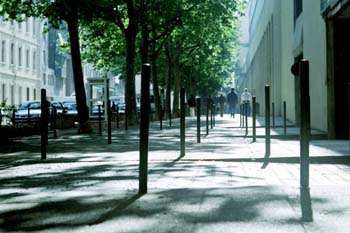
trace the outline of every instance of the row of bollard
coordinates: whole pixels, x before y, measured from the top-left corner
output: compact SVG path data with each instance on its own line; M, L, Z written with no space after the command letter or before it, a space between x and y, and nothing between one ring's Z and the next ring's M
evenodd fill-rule
M248 120L248 116L251 115L247 113L248 110L247 103L243 103L245 104L240 104L240 128L245 128L245 136L248 136L248 130L250 126L249 127ZM256 96L253 96L252 99L252 127L251 125L252 130L252 134L253 142L257 141L256 140L256 123L257 109ZM283 101L283 126L282 124L284 134L286 135L287 133L287 124L286 105L286 101ZM273 128L277 127L275 123L274 104L273 102L272 105L272 115L269 107L268 109L268 118L272 118L272 128ZM264 100L266 101L265 110L266 110L267 105L270 106L270 102L269 98ZM267 85L265 88L265 93L270 91L269 90ZM269 124L270 129L271 128L271 124ZM267 117L267 113L265 116ZM266 95L265 98L267 98Z
M302 112L301 123L300 158L300 183L302 195L309 189L309 151L310 129L310 105L308 75L308 62L299 62L299 71L301 79L301 114ZM140 156L139 169L139 193L143 194L147 193L148 168L148 150L149 128L150 96L150 65L145 63L142 67L141 100L141 112L139 156ZM42 113L41 126L41 158L46 160L46 146L48 142L48 103L46 100L46 89L41 89L41 99L42 103L41 108ZM266 151L263 168L267 166L270 154L270 145L271 141L270 128L270 87L266 84L265 89L265 135ZM181 87L180 96L180 157L185 156L185 138L186 134L185 130L186 126L185 117L185 89ZM209 134L209 116L211 129L215 124L215 109L211 103L207 100L206 119L206 133ZM248 106L246 102L241 108L240 126L245 128L247 137L248 133ZM201 101L198 97L196 100L197 114L197 142L200 143L201 135ZM256 142L256 97L252 97L252 115L253 141ZM108 125L108 143L111 144L111 110L107 107ZM286 101L283 102L284 130L286 134ZM101 134L101 123L99 123L100 136ZM274 103L271 110L274 112ZM273 126L275 126L274 117L273 118ZM109 100L107 105L110 106Z
M300 62L299 69L301 80L301 109L302 115L301 119L300 162L300 185L303 190L308 189L309 185L309 151L310 129L310 108L308 74L308 62ZM150 96L149 88L150 82L150 65L145 63L142 67L141 100L140 146L139 151L140 160L139 165L139 194L147 193L148 167L148 150L149 128ZM46 100L46 90L42 88L41 93L42 108L41 131L41 158L46 160L46 147L48 140L48 103ZM267 166L270 155L270 145L271 141L270 128L270 88L267 84L265 87L265 136L266 150L263 168ZM180 96L180 156L184 157L186 148L185 139L186 134L185 130L186 126L185 117L185 89L181 87ZM215 124L215 109L211 103L207 100L206 119L206 133L209 134L209 116L211 129ZM248 133L248 106L247 103L241 107L241 113L240 123L241 127L245 127L247 137ZM201 135L201 101L198 97L196 100L197 108L197 142L200 143ZM252 115L253 141L256 140L256 97L253 97ZM110 108L107 108L108 122L108 143L111 144L111 113ZM286 134L286 101L283 102L284 128ZM101 125L99 122L100 136L101 134ZM274 112L274 103L271 108ZM107 105L110 106L110 101ZM273 124L274 126L274 117ZM126 127L127 130L127 122Z

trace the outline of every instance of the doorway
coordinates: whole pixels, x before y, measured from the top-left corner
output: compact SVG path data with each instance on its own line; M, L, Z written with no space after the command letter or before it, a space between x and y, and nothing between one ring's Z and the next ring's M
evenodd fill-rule
M349 67L350 55L350 19L337 19L333 21L333 25L334 39L333 37L334 45L333 55L334 59L334 123L335 135L336 139L349 139L349 117L348 84L350 81L350 71Z

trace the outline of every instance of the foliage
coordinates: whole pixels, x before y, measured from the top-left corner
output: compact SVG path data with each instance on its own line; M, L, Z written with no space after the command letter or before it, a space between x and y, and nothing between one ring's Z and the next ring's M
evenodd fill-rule
M244 7L244 1L237 0L235 1L230 0L214 1L216 0L204 1L188 0L164 1L157 0L153 1L148 1L144 8L144 12L140 15L138 27L139 31L144 23L149 33L149 42L154 44L157 40L158 49L163 48L166 39L170 44L173 51L174 59L178 56L177 65L185 75L187 79L195 80L198 92L214 92L230 82L230 78L233 71L236 58L238 33L238 20ZM116 72L121 72L125 71L125 44L122 33L118 28L117 24L103 19L91 23L85 24L82 31L84 58L87 62L92 62L97 68L106 67ZM160 83L164 86L166 82L165 77L164 60L160 54L159 64L163 64L158 66L163 73L160 77ZM126 5L120 4L120 15L122 23L128 22L127 9ZM136 44L140 45L135 49L140 49L142 41L139 33ZM143 1L133 1L141 5ZM136 65L138 71L141 67ZM135 61L139 64L139 58Z
M172 35L171 42L174 53L179 53L178 66L182 67L186 70L184 79L194 80L196 86L197 94L213 94L230 81L231 72L233 72L237 49L238 30L240 11L243 6L241 2L237 1L207 1L199 5L183 18L184 22Z

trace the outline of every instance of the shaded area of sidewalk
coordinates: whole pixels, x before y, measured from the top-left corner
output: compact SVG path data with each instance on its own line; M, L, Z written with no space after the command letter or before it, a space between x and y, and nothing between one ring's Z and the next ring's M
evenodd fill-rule
M105 131L102 137L96 134L88 135L76 135L74 130L59 132L59 139L50 139L48 150L48 160L40 161L39 138L34 136L20 140L25 150L1 154L0 175L0 231L7 232L253 232L346 232L350 226L348 219L350 215L350 172L347 141L312 141L310 149L311 160L310 171L310 200L301 200L299 189L299 141L272 140L270 165L265 169L260 169L264 155L264 140L260 139L255 143L251 143L251 138L245 136L245 129L240 129L238 119L216 117L216 126L206 136L204 122L202 122L202 143L196 143L195 119L187 119L186 155L179 159L180 150L178 121L174 120L172 129L165 124L161 132L157 122L151 123L149 154L149 193L138 196L138 129L131 129L126 132L122 129L113 129L113 144L108 146ZM302 221L302 209L310 209L314 219L313 223Z

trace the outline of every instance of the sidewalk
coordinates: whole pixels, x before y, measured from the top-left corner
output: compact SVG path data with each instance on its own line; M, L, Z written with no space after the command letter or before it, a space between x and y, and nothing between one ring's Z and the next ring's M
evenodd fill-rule
M49 140L47 161L40 161L40 141L38 137L27 138L22 140L24 151L0 154L0 232L180 232L348 232L350 227L350 173L349 142L317 140L311 142L310 149L310 198L300 198L299 181L299 141L291 140L271 139L271 158L268 167L261 170L262 160L265 154L264 138L260 137L252 144L251 131L245 137L245 129L239 128L239 118L232 119L226 116L224 118L216 117L216 125L207 136L203 117L201 143L197 144L195 118L187 119L186 140L186 156L179 158L180 150L178 120L174 120L172 129L165 121L161 132L157 122L151 123L149 146L149 161L148 194L138 196L138 129L113 129L112 145L107 145L106 129L101 138L97 133L90 135L76 135L74 130L58 131L59 138ZM298 129L290 126L287 132L290 136L297 135ZM273 133L282 138L283 129L277 128ZM313 216L313 222L302 221L302 217L307 218ZM264 129L259 127L257 135L263 135Z

